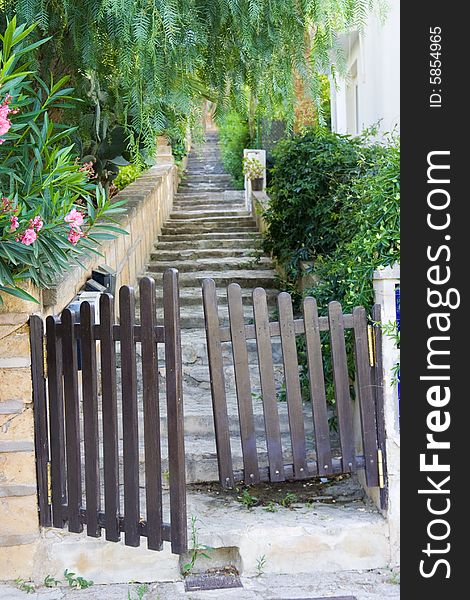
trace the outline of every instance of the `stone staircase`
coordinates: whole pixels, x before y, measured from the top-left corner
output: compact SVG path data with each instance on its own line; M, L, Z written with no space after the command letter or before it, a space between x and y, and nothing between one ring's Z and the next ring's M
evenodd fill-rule
M161 299L161 281L163 273L169 267L177 268L180 274L181 306L181 324L184 329L204 328L201 287L203 278L212 277L220 289L221 316L227 320L225 290L229 283L238 282L242 288L248 316L252 290L259 285L267 289L272 299L275 295L275 273L270 259L260 255L260 236L253 216L246 210L243 192L231 190L231 177L223 171L218 145L217 133L209 133L203 146L191 151L186 172L175 199L173 212L164 227L148 263L147 274L156 280L158 299Z
M184 408L185 416L185 438L188 482L213 481L218 479L209 371L205 336L202 297L202 280L209 276L216 281L221 325L229 324L226 289L230 283L237 282L241 286L246 320L251 323L253 318L251 295L254 288L260 286L266 288L270 307L274 310L277 293L275 272L270 258L262 255L260 248L261 237L253 217L246 209L243 192L231 189L231 177L225 173L220 159L217 134L209 133L203 146L191 151L186 172L175 199L173 212L166 223L151 255L146 275L155 278L157 293L157 317L162 318L162 275L170 266L179 270L182 337ZM235 469L242 469L242 460L233 364L228 347L224 351L227 399ZM264 422L255 342L251 340L248 345L253 394L253 405L256 426L259 434L259 450L262 457L267 451L263 432ZM273 339L273 351L278 387L282 385L282 355L279 340ZM281 402L279 411L286 451L289 455L287 405ZM163 393L165 376L164 349L160 348L159 371ZM166 433L166 406L162 395L162 432ZM166 470L167 452L165 443L162 448L163 469ZM307 423L307 431L313 428Z

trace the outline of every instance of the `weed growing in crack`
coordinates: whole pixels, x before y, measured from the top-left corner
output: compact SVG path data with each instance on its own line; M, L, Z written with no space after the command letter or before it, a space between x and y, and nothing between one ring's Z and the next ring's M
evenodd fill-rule
M267 562L266 556L263 553L263 555L257 558L256 565L256 576L259 577L264 574L264 570L266 566Z
M264 509L266 512L270 512L273 513L278 512L278 508L277 504L273 501L270 501Z
M139 584L136 588L132 590L128 590L128 600L142 600L147 591L148 591L149 587L147 584Z
M15 581L15 586L21 591L28 593L28 594L33 593L36 591L35 586L31 581L26 581L18 577Z
M256 506L259 502L258 498L252 495L251 494L248 488L244 488L241 495L237 497L237 500L242 504L249 510L254 506Z
M289 492L280 500L280 505L285 508L291 508L292 504L297 501L297 495L291 492Z
M64 572L64 576L70 588L74 588L79 590L88 588L92 586L94 581L88 580L80 576L76 576L75 572L69 572L67 568Z
M199 537L199 529L197 526L198 518L193 515L191 518L191 547L189 551L190 560L182 566L182 573L185 577L192 573L196 562L198 558L203 557L201 558L211 559L209 552L214 549L209 546L200 544Z
M56 579L52 576L48 574L45 578L43 584L46 588L52 588L58 586L60 583L60 581Z

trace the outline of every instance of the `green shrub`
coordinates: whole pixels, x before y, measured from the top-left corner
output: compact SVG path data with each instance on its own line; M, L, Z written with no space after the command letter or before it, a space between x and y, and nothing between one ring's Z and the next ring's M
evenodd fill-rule
M393 140L386 146L376 150L375 154L364 161L362 168L364 172L352 182L350 193L344 204L339 223L339 227L342 233L342 241L331 254L319 257L314 268L319 281L309 292L316 297L320 306L325 306L330 300L339 300L347 311L360 304L369 310L373 303L373 291L372 282L373 270L393 264L400 260L400 229L399 220L400 198L400 153L398 140Z
M67 78L55 82L51 77L49 84L41 80L31 69L32 50L43 42L30 43L28 37L35 27L16 26L16 19L12 19L0 37L0 292L35 301L20 286L24 280L31 279L39 288L47 288L55 282L58 275L71 268L71 262L80 265L80 258L91 253L98 253L101 241L115 237L116 233L126 233L108 222L121 210L122 202L111 204L101 185L97 183L90 164L80 164L70 139L73 129L53 122L49 116L75 105L75 100L71 97L72 89L64 87Z
M265 214L268 228L264 243L265 249L273 254L285 270L289 281L294 284L300 273L300 263L334 251L341 239L342 232L338 224L351 181L362 172L363 155L372 151L364 145L364 139L335 134L321 128L309 129L305 134L279 141L274 153L274 167L271 172L271 184L269 190L270 204Z
M249 129L247 121L242 119L236 112L230 112L219 122L219 131L222 160L226 171L232 176L236 189L244 189L243 160L243 150L250 147L250 138Z
M133 182L142 174L143 170L139 165L131 164L119 168L119 172L113 183L120 190L124 189L125 187Z
M310 132L305 136L299 136L281 143L278 150L269 210L266 215L270 226L265 243L286 269L288 277L287 285L294 291L300 273L299 261L314 258L313 270L317 283L303 293L316 297L321 313L325 315L329 301L336 300L342 302L344 313L361 304L369 312L374 300L372 277L375 269L393 264L400 259L399 223L400 173L399 140L391 140L385 145L368 143L366 138L353 138L323 133ZM321 332L327 398L330 405L335 406L335 396L332 376L331 353L329 334ZM310 397L305 344L305 336L298 336L297 345L302 394L304 401ZM352 382L354 371L351 333L347 331L346 338L349 370ZM336 414L332 415L330 425L336 428ZM295 293L294 298L299 301L301 294ZM353 387L350 394L354 397Z

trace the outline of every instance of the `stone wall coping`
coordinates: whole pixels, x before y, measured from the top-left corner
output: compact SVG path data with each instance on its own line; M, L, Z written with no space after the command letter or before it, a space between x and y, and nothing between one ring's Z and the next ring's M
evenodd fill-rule
M400 280L400 263L395 263L394 265L385 267L384 268L375 270L373 274L373 280L390 280L395 279Z

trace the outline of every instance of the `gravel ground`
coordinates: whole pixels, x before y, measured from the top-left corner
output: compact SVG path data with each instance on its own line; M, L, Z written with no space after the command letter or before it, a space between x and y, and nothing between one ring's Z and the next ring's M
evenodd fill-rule
M330 573L312 573L301 575L264 575L254 578L242 578L243 589L220 590L193 592L185 593L183 582L139 586L139 584L117 585L98 585L82 590L75 590L68 588L41 588L29 593L19 590L16 585L0 585L0 599L6 600L183 600L311 600L327 597L332 599L339 596L351 596L358 600L399 600L399 572L385 570Z

